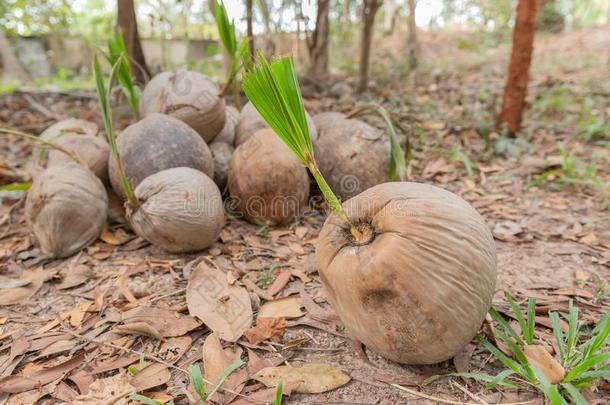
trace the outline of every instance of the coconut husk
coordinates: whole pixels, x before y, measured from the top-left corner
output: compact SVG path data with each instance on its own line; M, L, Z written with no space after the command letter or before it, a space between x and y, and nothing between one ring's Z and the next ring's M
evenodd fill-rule
M355 242L346 225L333 215L328 218L317 240L316 255L320 275L332 305L351 336L359 340L376 353L396 362L410 364L432 364L452 358L468 344L478 331L490 306L496 283L496 254L494 240L484 221L474 208L457 195L430 185L405 182L391 182L373 187L342 204L352 224L359 224L365 237Z
M201 250L209 246L217 239L224 224L224 212L222 199L219 189L208 176L197 170L185 167L178 167L164 170L148 177L141 182L135 190L135 195L142 205L135 209L128 208L128 219L133 229L138 235L166 251L176 253L192 252Z
M164 72L157 75L148 83L143 91L140 106L140 112L143 117L153 113L163 113L183 121L196 131L207 142L211 142L221 131L225 124L225 101L218 96L218 88L212 81L200 73L184 70Z
M214 163L212 155L207 145L195 131L183 122L170 116L154 113L125 129L117 138L117 147L123 168L131 184L135 187L148 176L169 168L178 167L190 167L203 172L212 177L214 173ZM115 160L111 155L108 163L110 183L119 197L126 200L126 196L121 184Z
M237 147L242 144L258 131L265 128L269 128L263 117L259 113L251 102L248 102L243 108L239 116L239 120L235 130L235 140L234 145ZM306 111L306 118L311 138L313 143L317 138L317 131L313 121Z
M317 114L314 118L318 131L318 137L314 145L315 156L320 170L333 191L344 201L373 186L387 181L389 168L391 147L389 137L382 131L362 121L355 119L347 119L344 114L334 112Z
M84 135L95 136L99 136L99 128L95 123L80 119L71 118L59 121L45 129L40 135L40 138L49 141L53 141L59 138L60 136L70 134Z
M26 197L25 216L31 231L44 254L60 258L69 256L92 243L101 233L106 222L108 201L105 189L101 181L89 170L76 163L63 163L47 168L36 177Z
M214 159L214 181L222 192L224 190L227 184L230 164L234 151L233 146L223 142L214 141L209 146L211 152Z
M235 129L237 125L239 118L239 112L236 108L231 106L227 106L225 110L225 124L221 132L214 138L214 142L222 142L232 146L234 145L235 135Z
M228 184L233 206L237 209L237 214L243 215L247 220L256 223L284 224L293 221L298 214L307 206L309 195L309 180L307 172L300 161L271 129L264 129L259 131L247 141L235 150L230 166Z

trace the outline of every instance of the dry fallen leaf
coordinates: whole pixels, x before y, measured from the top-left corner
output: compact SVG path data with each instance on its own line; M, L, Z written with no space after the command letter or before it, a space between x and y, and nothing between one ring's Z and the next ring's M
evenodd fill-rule
M257 318L282 318L291 319L301 317L305 313L300 310L304 306L300 297L285 297L265 303L260 307Z
M76 340L59 340L46 347L40 352L40 357L44 357L59 353L70 350L78 345Z
M275 387L282 381L285 383L298 382L299 384L293 390L298 393L309 393L309 394L326 392L335 389L344 385L350 381L350 377L335 367L324 363L312 363L299 367L282 366L278 367L269 367L259 371L252 378L263 383L268 387Z
M284 336L286 325L285 318L264 318L258 317L257 320L256 326L245 332L244 335L252 345L257 345L263 341L269 339L275 342L280 342Z
M280 292L286 285L290 279L292 273L287 270L277 270L275 274L276 277L272 284L267 288L266 292L272 296Z
M551 384L556 384L562 381L565 375L565 370L561 365L548 351L544 346L538 345L532 345L524 347L523 352L528 360L529 363L539 368Z
M54 392L57 385L60 381L56 381L42 387L17 394L11 395L5 405L18 405L33 404L37 404L40 398L44 396L48 395Z
M131 239L130 237L123 229L119 228L113 232L109 230L107 226L105 226L103 231L100 237L101 240L110 245L117 246L122 245Z
M90 280L95 278L95 272L88 266L81 264L77 264L73 266L69 266L61 271L60 273L63 277L62 282L56 287L59 289L66 289L78 286Z
M123 334L145 336L152 337L161 341L163 338L159 331L146 322L134 322L132 323L116 326L115 326L112 331L117 334Z
M229 284L225 273L202 262L195 269L187 286L186 296L189 313L203 321L208 328L217 333L221 339L231 342L236 342L252 324L253 315L250 298L247 290L242 287Z
M80 395L73 401L72 405L127 405L129 401L126 396L136 393L136 389L130 383L130 377L126 372L122 372L111 377L96 380L90 385L88 394Z
M121 321L127 323L140 322L144 322L148 324L154 329L159 332L160 336L165 337L177 337L182 336L194 329L200 326L200 322L196 319L190 316L186 316L170 310L156 307L136 307L121 314Z
M170 372L167 366L159 363L153 363L148 365L141 370L133 377L131 379L130 383L139 392L167 383L170 380L171 376Z
M26 286L32 283L32 279L19 279L11 278L6 276L0 275L0 289L12 289Z
M53 276L56 272L43 270L42 266L36 269L28 271L24 271L19 280L27 280L28 284L24 286L14 288L4 289L0 295L0 305L11 305L23 302L33 296L43 284L47 280Z
M203 346L203 357L204 377L207 381L216 382L227 368L240 357L241 352L234 353L228 349L223 349L222 345L217 334L213 332L205 340ZM220 386L234 391L241 392L248 378L245 369L238 369L228 376ZM218 396L221 403L229 403L236 395L228 393L218 393L211 396L213 397ZM213 389L212 385L206 383L206 392L209 394Z
M0 379L0 392L17 393L28 391L47 384L59 378L68 372L80 365L84 359L84 353L71 359L51 367L40 369L26 376L22 375L13 375Z

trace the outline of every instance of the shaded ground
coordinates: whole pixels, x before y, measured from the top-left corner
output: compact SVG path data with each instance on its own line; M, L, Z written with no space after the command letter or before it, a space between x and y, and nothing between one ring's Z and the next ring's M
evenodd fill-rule
M422 69L415 78L397 78L391 74L378 76L373 93L358 99L350 93L339 98L308 87L305 92L309 111L351 110L356 102L373 98L389 108L407 130L414 145L414 157L409 170L410 179L444 186L470 201L486 219L497 240L499 280L495 302L500 309L506 306L502 293L509 291L521 300L529 295L539 299L538 337L548 343L551 331L544 327L548 309L565 311L570 298L580 307L585 323L596 322L608 309L610 265L609 164L610 81L607 74L608 54L595 51L610 48L610 31L600 29L541 39L534 58L534 71L524 131L520 139L508 139L493 131L493 113L502 90L507 48L491 52L456 51L453 45L441 41L431 48L447 50L432 69ZM292 394L285 403L437 403L387 384L396 383L427 395L465 402L505 403L542 400L533 392L502 389L486 391L481 384L457 378L444 379L431 385L418 387L427 376L455 371L483 371L494 374L500 369L483 347L472 345L456 360L429 367L400 367L369 352L370 365L358 355L340 327L334 324L310 255L324 216L318 209L286 228L263 229L234 218L227 223L219 242L199 255L179 256L163 253L115 223L106 235L76 257L48 262L31 243L23 217L23 200L4 197L0 211L0 275L18 279L25 270L44 266L39 290L16 305L0 307L0 377L19 372L25 374L74 357L77 367L55 377L63 382L49 387L45 403L67 401L94 379L116 376L114 368L139 363L134 351L142 351L184 369L201 358L202 344L208 332L203 326L184 334L189 338L160 340L149 337L110 334L120 322L114 314L133 308L151 306L187 314L185 288L193 270L193 261L205 256L221 270L243 278L277 264L281 270L297 270L275 297L298 293L301 284L318 305L307 304L305 317L288 321L282 343L262 343L254 349L258 355L272 359L282 357L291 365L321 362L335 365L352 377L350 384L323 394ZM73 116L100 121L92 95L37 94L6 96L0 99L0 125L37 133L58 118ZM0 175L3 183L19 180L31 152L29 144L11 137L3 137L0 143ZM185 403L186 375L173 368L168 382L146 390L166 393ZM62 290L68 274L85 273L83 283ZM607 380L591 397L591 403L610 394ZM91 303L54 324L48 323L85 302ZM249 395L259 387L250 382L243 395ZM116 346L128 347L131 353L121 352ZM237 345L247 352L244 338ZM99 362L110 358L111 367ZM47 393L41 388L32 397ZM450 57L459 62L447 66Z

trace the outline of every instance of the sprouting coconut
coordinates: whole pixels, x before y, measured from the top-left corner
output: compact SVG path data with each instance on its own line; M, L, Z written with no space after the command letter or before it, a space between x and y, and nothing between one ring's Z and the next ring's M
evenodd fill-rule
M122 165L131 185L136 186L147 177L162 170L174 167L190 167L202 171L210 177L214 176L214 161L208 146L194 130L179 120L163 114L154 113L149 115L140 121L126 128L118 138L116 142ZM115 192L123 199L127 197L121 182L116 161L111 155L108 164L110 181Z
M342 204L325 181L316 163L313 147L310 140L298 83L291 58L276 59L271 66L260 53L260 64L243 80L245 93L275 131L312 173L332 210L323 227L317 241L316 254L320 274L330 301L350 335L388 359L407 364L428 364L444 361L456 355L476 334L490 306L496 283L496 256L493 238L483 219L468 203L456 195L433 186L407 182L384 183L371 188Z
M51 166L36 176L26 198L25 215L32 232L43 253L60 258L70 256L95 240L102 232L107 216L107 197L105 189L100 180L89 170L78 164L71 162Z
M148 177L141 182L135 190L135 196L139 202L139 208L128 208L127 216L132 227L137 234L157 246L169 252L177 253L197 251L209 246L216 240L224 223L224 213L223 204L220 192L215 183L205 174L197 170L185 167L178 167L164 170Z
M388 168L390 163L391 153L390 138L382 131L362 121L355 119L349 119L341 113L330 112L316 115L313 120L318 131L318 137L314 144L315 155L321 172L331 187L343 201L348 199L375 185L388 181Z
M209 147L214 160L214 181L222 191L226 187L229 175L230 165L234 151L233 146L223 142L215 142L210 143Z
M114 135L109 97L112 87L112 75L108 87L104 83L99 62L95 56L93 66L99 100L112 157L111 164L116 174L116 190L119 186L126 198L127 220L137 235L170 252L192 252L204 249L213 243L218 237L224 221L224 211L220 192L210 177L214 171L209 150L202 139L187 125L173 118L159 114L153 114L127 129L117 141ZM126 172L127 165L134 165L129 168L137 175L143 175L142 179L137 178L139 185L133 190ZM131 142L128 146L121 148L116 143ZM114 67L113 71L124 61L122 57ZM202 172L199 168L209 171L210 175ZM181 166L175 162L188 162ZM125 152L125 157L120 154L119 150ZM138 152L142 155L148 157L137 157ZM146 169L153 172L145 174ZM147 166L144 171L140 166Z
M295 216L306 207L309 196L309 179L306 170L300 161L269 127L259 131L243 144L236 149L230 167L228 184L231 197L236 208L250 221L277 224L283 224L294 220Z
M68 133L59 137L49 142L51 142L71 152L100 179L104 183L108 183L108 170L109 148L105 139L99 136L83 135L72 133ZM71 157L59 150L53 149L50 150L44 149L36 152L36 169L40 170L45 167L50 167L72 161Z
M259 130L264 128L268 128L269 126L261 115L256 109L250 101L243 108L239 116L239 120L235 130L235 147L237 147L246 141ZM317 132L313 121L310 116L306 113L306 118L309 128L309 132L312 140L315 141L317 137Z
M183 121L191 127L207 142L211 142L223 129L225 122L225 101L218 96L218 88L211 80L199 73L185 70L169 72L164 72L157 75L147 84L142 94L140 105L140 113L142 117L155 113L163 113Z

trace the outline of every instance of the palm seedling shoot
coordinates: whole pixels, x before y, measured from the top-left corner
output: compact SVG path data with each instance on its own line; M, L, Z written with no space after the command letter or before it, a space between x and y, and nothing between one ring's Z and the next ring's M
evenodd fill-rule
M292 58L279 58L270 63L259 53L260 64L246 74L243 83L245 93L256 109L274 131L314 177L330 207L331 212L320 233L316 247L316 258L321 278L333 306L351 336L386 358L405 364L429 364L446 360L456 355L476 334L490 306L496 283L496 253L492 235L480 215L465 200L450 192L434 186L409 182L389 182L371 187L342 204L321 174L316 160Z

